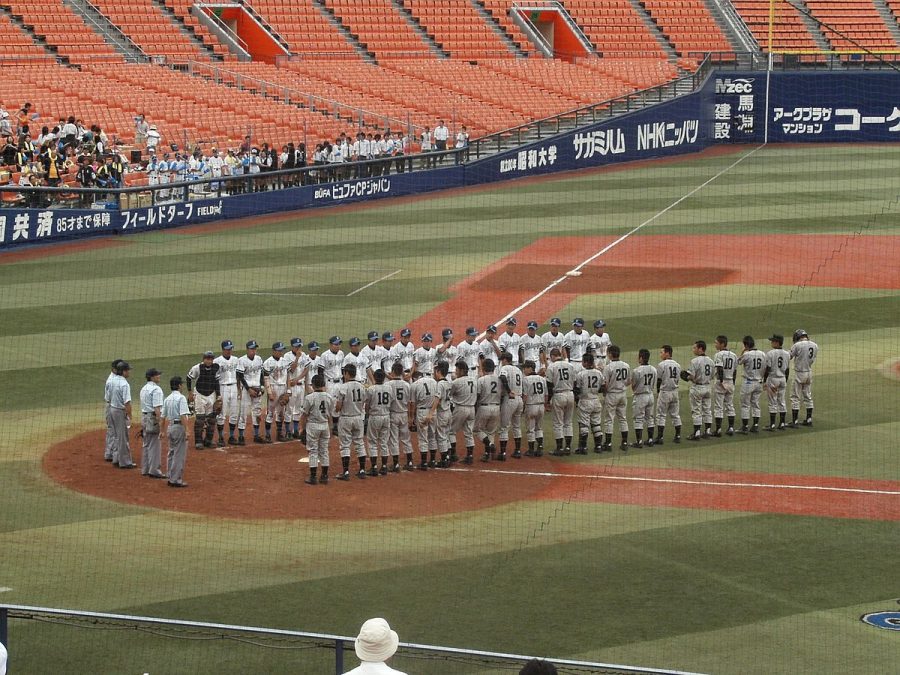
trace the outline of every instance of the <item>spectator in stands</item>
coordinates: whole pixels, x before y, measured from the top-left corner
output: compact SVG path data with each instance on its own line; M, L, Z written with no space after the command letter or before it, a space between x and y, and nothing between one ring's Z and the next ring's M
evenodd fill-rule
M532 659L523 666L519 671L519 675L557 675L558 671L554 664L544 660Z
M77 143L77 127L74 116L69 116L67 120L61 129L61 136L63 143L67 146L75 147Z
M10 166L16 165L16 161L18 153L18 148L15 144L11 135L4 135L3 140L3 145L0 149L0 155L3 165Z
M141 114L134 117L135 127L134 145L137 147L143 146L146 142L148 137L149 127L144 115Z
M430 127L426 126L423 131L420 138L421 152L427 156L423 159L422 168L430 168L432 164L430 159L426 154L433 151L433 134Z
M246 153L250 153L252 147L251 140L251 135L246 135L243 142L241 144L239 150L241 154Z
M402 173L405 171L405 161L404 156L408 153L409 137L404 133L399 133L397 139L395 139L395 152L394 150L396 173Z
M148 152L155 151L161 141L161 135L156 125L150 125L147 132L146 139L146 147Z
M47 143L50 136L50 131L48 126L44 125L41 129L41 132L38 136L35 143L38 149L40 149Z
M17 124L19 129L28 124L30 119L35 115L32 109L32 104L29 102L25 102L17 115Z
M0 113L0 136L13 136L13 131L8 111L2 110Z
M308 162L306 144L300 141L297 146L295 154L295 168L305 168ZM308 172L304 172L300 177L301 184L305 185L310 182Z
M433 135L436 151L441 152L446 151L449 134L449 130L445 125L444 120L440 120L434 130ZM443 157L438 159L439 163L443 161Z
M405 675L405 674L388 666L386 662L395 654L399 644L399 638L397 633L391 629L387 621L382 618L374 618L366 621L362 626L359 634L355 641L355 651L362 664L349 671L345 675Z
M86 156L81 156L78 161L78 169L76 178L80 186L86 188L93 188L96 184L96 171L90 157ZM92 195L88 193L80 193L79 200L82 207L89 207L92 201Z

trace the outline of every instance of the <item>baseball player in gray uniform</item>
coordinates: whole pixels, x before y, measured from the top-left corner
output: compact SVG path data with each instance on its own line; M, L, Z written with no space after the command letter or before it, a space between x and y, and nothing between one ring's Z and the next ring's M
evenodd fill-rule
M128 434L132 412L130 385L128 381L131 369L130 364L125 361L118 361L116 371L116 376L113 380L110 387L110 417L113 429L113 451L112 460L113 466L125 469L135 468L136 464L132 460Z
M664 434L667 417L672 419L675 429L674 443L680 443L682 422L680 415L680 403L678 390L682 369L679 363L672 358L673 350L671 345L663 345L659 352L660 361L657 367L657 397L656 412L657 432L656 445L662 445L664 441Z
M564 359L562 350L558 347L554 347L549 351L550 362L546 370L547 385L553 424L553 429L556 447L552 454L558 456L571 454L571 446L573 435L572 425L574 410L574 396L575 372L571 363Z
M528 449L525 454L530 457L543 457L543 416L549 406L547 380L541 375L537 374L537 362L527 359L523 363L524 383L523 387L525 403L524 414L526 422Z
M167 466L168 486L178 488L188 487L183 478L187 449L186 427L189 415L189 409L187 400L181 392L182 377L176 376L170 379L171 394L163 401L161 416L165 423L165 431L168 441L169 449L167 457Z
M587 332L583 330L584 322L583 318L577 317L572 321L573 329L566 334L565 339L566 354L569 361L571 363L576 374L580 371L582 358L588 349L590 338Z
M607 351L610 344L612 344L610 335L605 332L606 322L601 319L594 322L594 334L589 337L589 349L593 354L598 365L601 366L607 364Z
M391 454L399 456L401 446L406 458L405 470L413 471L415 467L413 460L413 449L410 436L408 406L410 398L410 387L408 382L403 379L403 367L401 362L395 362L391 367L388 383L392 391L390 406L391 415L390 440Z
M280 442L287 441L289 434L288 426L289 420L287 411L289 402L290 390L288 383L290 361L284 357L285 345L280 341L273 343L271 356L263 362L263 374L268 403L265 424L265 437L267 442L271 442L271 425L275 423L276 439Z
M390 453L390 406L393 393L391 387L385 383L385 372L379 368L374 375L374 384L366 390L367 437L371 467L370 474L377 470L377 458L380 453L382 463L380 471L380 475L386 475L388 471L388 457ZM393 454L393 472L400 472L399 452Z
M743 367L744 379L741 391L741 404L742 426L740 433L745 434L758 432L761 412L759 402L762 390L762 383L765 367L765 354L760 350L756 349L754 337L748 335L743 338L743 350L737 362ZM749 427L751 415L753 419L753 426Z
M116 359L111 362L111 371L107 378L104 388L104 400L105 404L104 409L104 414L106 426L106 432L104 448L104 460L111 463L113 460L115 434L110 414L110 400L113 384L118 376L117 371L118 365L123 359Z
M793 344L789 354L794 363L794 376L791 395L792 420L791 427L797 429L801 399L806 409L804 425L812 427L813 419L813 400L811 387L812 381L812 367L816 360L819 349L818 345L810 339L808 333L802 329L796 329L793 335Z
M766 354L766 366L763 378L765 383L770 421L767 431L786 430L786 404L785 400L787 380L789 373L790 353L783 349L784 336L774 333L769 339L772 348ZM776 414L780 416L780 424L776 427Z
M607 450L611 450L612 433L614 422L618 421L621 438L620 451L627 452L629 446L628 441L627 403L626 390L631 381L631 370L630 365L620 360L620 348L616 345L608 345L607 354L609 361L603 370L606 391L605 406L605 445Z
M694 356L688 369L682 372L684 379L690 382L690 399L693 427L693 431L688 440L697 441L701 439L710 437L712 420L712 401L711 384L715 370L715 363L706 353L707 344L702 340L698 340L693 344L692 351Z
M152 478L166 478L161 469L161 445L160 441L161 427L161 413L164 395L159 383L161 372L153 367L146 371L146 378L147 382L140 392L140 396L142 419L141 433L142 443L142 454L141 471L142 475Z
M441 458L436 467L441 468L448 468L451 462L450 455L450 431L452 420L450 400L451 383L448 378L449 372L449 364L442 360L435 365L434 378L437 384L437 392L434 398L433 410L435 433Z
M520 346L523 362L527 360L533 361L536 366L541 366L543 357L543 343L541 337L536 334L538 323L532 319L527 322L526 334L521 337Z
M224 424L228 422L228 444L233 446L239 443L235 438L235 432L238 427L238 422L240 411L240 397L241 391L238 387L236 373L238 358L233 356L233 342L228 339L221 342L221 354L215 358L214 364L218 365L217 375L219 384L219 392L222 405L216 419L219 441L223 439L225 431Z
M246 343L247 353L238 359L236 375L241 392L240 397L241 404L238 425L239 440L237 445L243 445L244 432L248 415L250 415L254 433L253 439L255 443L265 443L264 439L259 434L260 419L262 412L262 377L263 361L257 353L258 344L255 340L251 340Z
M513 354L507 351L503 351L500 356L501 366L498 374L502 387L502 394L500 414L500 431L499 435L500 449L500 456L505 458L511 428L514 445L513 458L521 459L521 420L524 409L523 386L523 377L522 372L518 366L514 364Z
M565 354L565 335L558 330L561 325L561 319L557 317L553 317L550 321L550 328L548 332L544 333L541 337L543 349L541 367L539 370L539 374L546 376L546 369L550 362L550 353L553 348L560 348L561 354Z
M437 388L437 382L430 376L416 377L410 388L409 414L411 431L417 430L418 446L421 460L418 468L423 471L427 470L429 463L429 455L432 466L436 466L437 444L437 439L435 431L435 418L433 410Z
M309 452L310 473L305 482L310 485L327 484L328 480L328 471L330 462L328 448L331 435L331 420L334 413L334 399L325 390L325 379L323 375L317 374L312 377L312 392L305 396L302 405L302 411L300 419L300 434L306 438L306 445Z
M522 336L516 333L517 319L514 317L509 317L506 321L505 331L501 333L497 341L501 351L507 351L512 357L512 365L517 366L520 362L521 358L521 346Z
M577 375L574 389L578 414L579 442L574 454L587 455L588 435L592 436L595 444L594 451L598 453L603 451L604 447L602 428L602 404L601 397L605 380L602 372L596 369L594 355L590 353L585 353L582 358L582 369Z
M632 408L636 439L632 447L639 448L643 447L643 431L646 425L647 433L647 446L651 448L654 444L654 393L658 376L656 368L649 364L650 354L649 349L640 349L638 353L638 366L633 369L631 383L633 393Z
M364 440L365 389L356 379L356 367L352 364L343 369L344 380L341 386L337 388L335 399L335 411L338 416L338 434L340 453L342 461L342 473L338 480L349 480L350 476L349 470L351 446L355 448L359 465L357 477L364 480L366 473L366 450Z
M478 333L474 327L468 327L465 332L466 336L464 341L457 346L457 357L465 362L467 366L467 371L470 376L477 377L479 373L481 350L481 345L475 342Z
M311 362L309 356L302 351L303 343L302 339L294 336L290 341L290 349L284 357L288 365L288 389L290 397L285 414L286 421L290 420L292 427L290 436L294 439L300 439L300 419L303 412L303 403L306 393L307 375L309 366Z
M475 419L475 429L484 444L484 452L480 461L489 462L494 456L496 445L494 441L499 428L500 421L501 383L495 371L494 361L489 358L485 358L482 363L483 375L478 378L477 387L478 392ZM499 457L500 461L506 461L506 455L502 452Z
M715 421L715 437L721 437L721 430L724 418L727 414L728 422L726 434L731 437L734 433L735 411L733 401L734 388L737 372L737 355L728 348L728 337L720 334L716 339L716 353L714 359L716 370L716 374L713 387L713 409Z
M467 464L472 464L474 460L474 431L475 407L477 400L477 379L471 375L467 362L461 358L456 362L455 375L450 388L450 399L452 406L451 441L451 461L455 461L456 454L456 439L458 432L462 431L466 449L466 455L463 461Z

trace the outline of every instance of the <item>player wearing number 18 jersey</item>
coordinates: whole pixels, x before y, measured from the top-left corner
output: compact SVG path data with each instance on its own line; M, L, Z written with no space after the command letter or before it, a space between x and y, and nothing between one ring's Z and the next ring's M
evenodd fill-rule
M727 435L732 436L734 432L735 411L733 402L734 388L737 370L737 355L728 349L728 337L720 334L716 339L716 353L714 359L716 373L713 388L713 410L715 422L715 436L720 437L723 420L727 414L728 422Z
M376 470L378 454L380 454L382 462L380 474L385 476L388 471L388 459L390 444L390 409L392 390L385 382L385 372L379 368L374 375L375 384L366 390L366 410L368 422L367 435L371 468L371 472ZM399 472L399 452L393 452L393 472Z

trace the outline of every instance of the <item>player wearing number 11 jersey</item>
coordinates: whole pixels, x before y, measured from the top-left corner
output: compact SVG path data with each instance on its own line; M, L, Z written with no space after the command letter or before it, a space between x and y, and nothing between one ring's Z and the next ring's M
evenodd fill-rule
M335 397L336 402L335 413L339 415L338 422L338 433L340 453L342 461L342 474L338 476L338 480L349 480L350 476L349 469L351 445L355 448L359 464L358 478L365 478L366 452L363 435L364 427L365 388L356 379L356 365L348 364L343 370L344 382L338 387Z

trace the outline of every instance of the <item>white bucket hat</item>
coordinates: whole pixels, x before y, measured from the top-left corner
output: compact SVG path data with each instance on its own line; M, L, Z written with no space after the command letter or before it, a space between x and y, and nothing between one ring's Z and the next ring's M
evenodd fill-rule
M392 629L384 618L374 618L366 621L362 626L355 642L355 650L358 657L363 661L375 662L384 661L391 657L397 650L399 642L398 634Z

